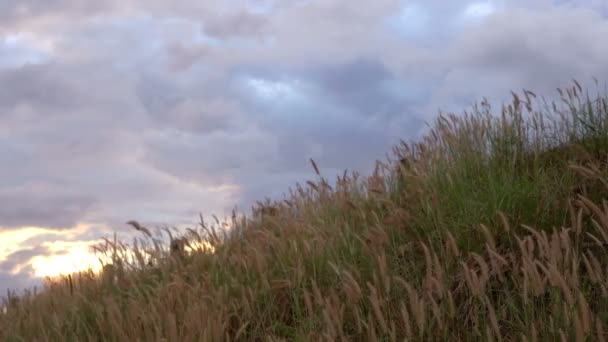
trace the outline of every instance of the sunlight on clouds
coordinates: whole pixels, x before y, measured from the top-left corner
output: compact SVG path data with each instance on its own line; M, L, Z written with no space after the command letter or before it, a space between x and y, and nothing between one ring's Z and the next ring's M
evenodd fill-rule
M0 231L0 241L2 241L2 244L0 244L0 261L4 261L7 256L23 248L24 247L20 245L25 241L38 235L53 233L55 232L46 229L35 227L25 227L18 230Z
M97 243L97 241L56 241L52 242L46 242L42 244L55 254L51 255L40 255L32 258L31 263L35 277L51 277L63 274L69 274L81 271L86 271L90 269L94 272L99 272L102 266L98 256L96 256L91 247Z
M102 266L97 256L91 250L90 243L76 242L67 242L64 241L51 244L56 246L67 245L72 245L67 249L57 249L62 253L48 256L36 256L31 260L31 264L34 270L35 277L48 277L58 276L64 274L69 274L81 271L86 271L90 269L95 272L99 272Z
M97 273L103 268L100 259L104 259L104 255L97 255L92 247L101 242L100 240L77 240L92 227L86 224L80 224L70 230L59 231L36 227L28 227L7 231L0 231L0 264L4 261L11 261L11 254L21 251L26 251L32 248L43 247L46 253L32 256L18 260L13 260L14 264L8 272L14 274L25 272L32 272L29 276L37 278L53 277L91 270ZM190 252L196 250L213 253L215 248L207 242L193 242L185 249ZM45 242L35 242L36 237L44 237ZM225 187L217 191L227 191Z
M31 276L38 277L54 276L92 269L94 271L99 271L101 267L99 260L90 247L99 241L66 241L70 239L77 239L78 235L83 234L90 226L81 224L69 230L61 231L52 230L38 227L26 227L16 230L4 231L0 231L0 263L7 260L11 254L37 246L46 247L51 255L37 255L28 260L24 260L17 263L11 271L14 274L22 272L25 267L31 266L34 272ZM55 236L56 241L48 241L53 238L47 237L45 242L39 244L33 243L28 243L28 241L40 236L49 236Z

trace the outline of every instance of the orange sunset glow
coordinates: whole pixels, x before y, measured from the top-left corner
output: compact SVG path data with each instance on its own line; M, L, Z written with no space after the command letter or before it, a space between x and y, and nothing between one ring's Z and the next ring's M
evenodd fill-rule
M47 253L39 255L32 255L30 259L14 265L10 272L15 274L30 267L33 273L29 275L36 278L53 277L83 271L92 270L97 273L101 268L100 262L91 247L100 241L69 240L71 237L86 229L83 224L73 229L62 231L56 231L38 227L29 227L18 230L0 232L0 239L3 243L0 247L0 262L5 260L14 253L30 249L42 248ZM27 243L38 237L45 237L45 241L35 241L38 243Z

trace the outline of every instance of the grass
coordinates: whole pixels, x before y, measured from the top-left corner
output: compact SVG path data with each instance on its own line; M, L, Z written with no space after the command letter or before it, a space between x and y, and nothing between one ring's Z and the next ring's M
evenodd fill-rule
M294 187L284 201L260 203L251 217L232 215L230 233L224 233L221 222L205 223L172 240L180 242L167 246L135 222L131 223L143 236L130 244L108 239L97 250L107 263L102 274L85 272L48 280L43 290L5 298L6 313L0 315L0 341L292 341L512 340L533 341L556 340L607 340L608 312L608 95L598 92L591 97L576 81L573 86L560 91L560 103L548 104L529 91L514 95L511 103L496 111L484 101L461 115L440 115L422 141L397 145L390 161L378 162L373 175L343 174L331 187L313 161L317 179Z

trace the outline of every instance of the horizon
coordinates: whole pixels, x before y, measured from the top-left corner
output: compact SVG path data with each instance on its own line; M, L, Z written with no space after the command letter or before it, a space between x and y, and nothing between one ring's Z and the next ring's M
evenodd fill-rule
M356 5L344 0L276 1L229 1L218 4L119 1L104 0L92 5L66 0L51 5L33 1L6 0L0 7L0 163L5 166L0 171L0 298L8 288L20 290L41 283L42 277L86 269L96 259L89 246L114 233L127 239L138 233L125 223L134 219L147 226L193 226L199 215L227 217L235 206L244 213L259 199L280 199L290 186L314 177L308 160L314 159L329 180L346 169L366 173L400 141L418 138L440 111L460 113L485 96L494 105L510 99L510 91L528 89L547 97L574 78L588 86L593 77L606 82L608 49L597 42L608 37L608 4L595 0L473 1L408 1L384 0Z

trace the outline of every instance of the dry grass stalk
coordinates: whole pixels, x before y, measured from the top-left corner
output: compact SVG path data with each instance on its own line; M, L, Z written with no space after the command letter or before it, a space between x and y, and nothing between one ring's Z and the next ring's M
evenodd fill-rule
M127 223L142 233L147 243L128 245L108 238L98 250L109 261L99 276L71 275L51 281L41 294L6 300L0 319L0 340L10 340L321 340L523 340L527 341L605 339L603 320L608 314L608 185L608 164L605 155L608 148L608 123L605 98L587 104L579 83L562 93L567 103L553 108L560 121L554 128L545 116L532 111L534 93L513 94L512 103L498 116L492 114L487 101L463 116L441 115L423 142L396 147L397 165L377 164L371 178L343 174L333 188L322 178L291 190L291 197L279 202L260 202L250 218L237 219L236 212L232 216L233 226L239 226L238 234L223 234L221 221L203 222L186 237L169 237L169 254L162 242L153 239L149 230L133 220ZM190 242L213 245L213 252L192 248ZM321 176L317 164L311 160L315 175Z

